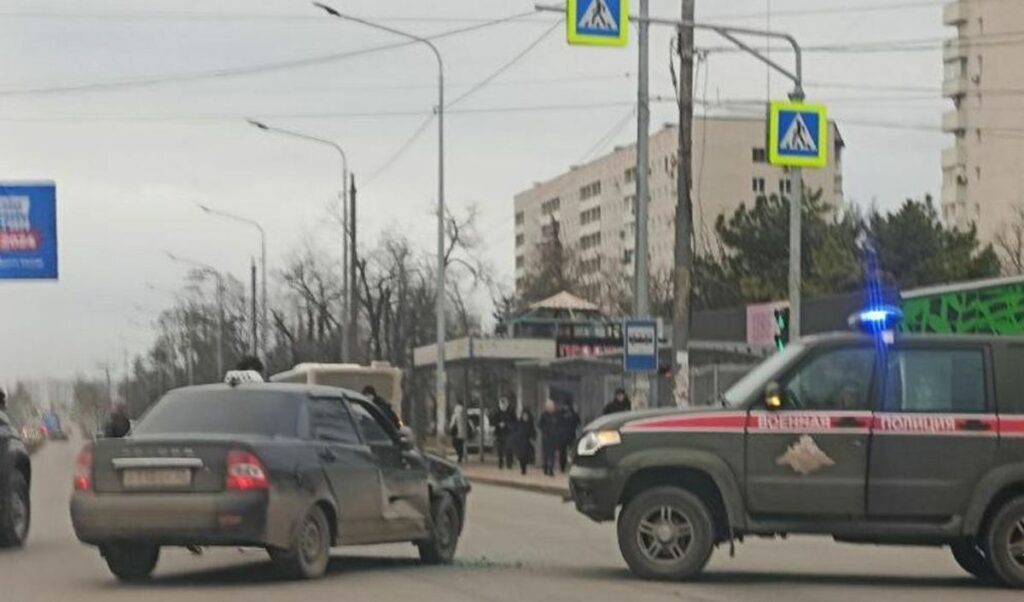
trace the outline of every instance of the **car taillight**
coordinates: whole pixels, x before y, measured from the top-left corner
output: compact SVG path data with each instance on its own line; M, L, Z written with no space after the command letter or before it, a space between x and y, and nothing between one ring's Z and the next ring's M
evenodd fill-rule
M92 480L93 458L91 445L85 445L77 456L73 481L73 486L75 491L92 491Z
M226 480L225 485L226 489L240 491L267 490L269 486L269 479L265 468L257 456L249 452L237 450L233 450L228 453L226 467Z

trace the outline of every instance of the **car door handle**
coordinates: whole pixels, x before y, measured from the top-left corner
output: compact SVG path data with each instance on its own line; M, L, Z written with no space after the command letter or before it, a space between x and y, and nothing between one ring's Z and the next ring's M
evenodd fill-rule
M338 456L333 450L329 449L322 449L319 454L320 458L325 461L330 462L337 460Z
M847 416L845 417L840 417L836 419L835 426L845 428L853 428L866 426L865 422L862 418Z
M969 431L988 431L992 429L992 425L990 423L976 419L967 419L962 426L962 430Z

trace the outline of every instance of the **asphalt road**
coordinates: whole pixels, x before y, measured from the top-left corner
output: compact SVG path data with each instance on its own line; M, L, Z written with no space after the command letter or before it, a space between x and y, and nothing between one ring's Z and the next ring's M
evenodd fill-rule
M659 600L728 601L742 600L833 601L874 599L889 602L908 600L1020 600L1020 593L978 584L955 566L947 550L839 545L822 538L794 538L784 541L753 541L736 547L736 557L730 560L727 549L717 550L704 580L687 584L652 583L632 579L619 555L612 525L592 523L556 497L480 485L472 493L468 524L454 567L420 567L410 545L336 550L327 578L314 582L282 582L275 580L263 551L214 550L196 558L184 550L165 550L152 583L128 587L114 581L96 551L78 543L73 536L67 509L72 464L79 443L50 443L34 457L33 526L28 547L24 550L0 553L0 598L5 602L72 600L77 602L156 601L282 600L294 596L304 602L350 600L413 600L417 602L504 601L617 601L642 602Z

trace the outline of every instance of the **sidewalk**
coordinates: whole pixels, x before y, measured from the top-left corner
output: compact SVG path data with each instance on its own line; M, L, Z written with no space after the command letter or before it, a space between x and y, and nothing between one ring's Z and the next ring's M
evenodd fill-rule
M496 464L496 459L491 459L486 464L482 464L478 461L467 461L461 465L463 473L471 483L476 483L507 487L547 494L567 498L569 494L568 479L566 474L556 473L553 477L543 475L541 469L535 466L530 466L526 475L521 474L518 466L511 470L499 470Z

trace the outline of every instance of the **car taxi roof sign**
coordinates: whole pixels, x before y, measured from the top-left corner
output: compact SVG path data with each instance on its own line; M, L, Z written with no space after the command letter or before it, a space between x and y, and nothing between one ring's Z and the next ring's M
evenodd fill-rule
M233 387L245 383L261 383L265 381L259 372L252 370L231 370L226 373L224 381L227 384Z

